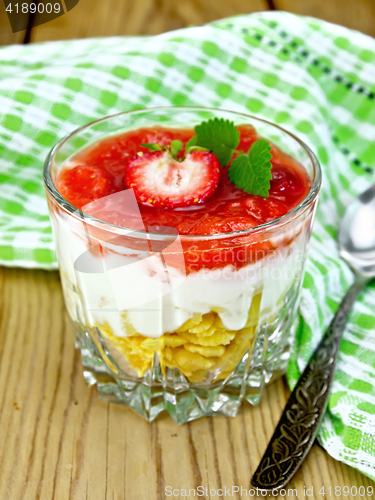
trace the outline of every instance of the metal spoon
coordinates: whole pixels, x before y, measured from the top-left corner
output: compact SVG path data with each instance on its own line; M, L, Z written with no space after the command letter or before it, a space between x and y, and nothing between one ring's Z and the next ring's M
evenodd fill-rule
M320 423L324 415L334 374L338 351L349 313L362 288L375 276L375 185L367 190L349 205L341 222L339 233L339 245L340 255L348 262L355 274L355 280L340 305L326 333L316 349L290 397L265 453L251 481L252 486L261 490L276 490L284 487L295 473L308 453L313 443Z

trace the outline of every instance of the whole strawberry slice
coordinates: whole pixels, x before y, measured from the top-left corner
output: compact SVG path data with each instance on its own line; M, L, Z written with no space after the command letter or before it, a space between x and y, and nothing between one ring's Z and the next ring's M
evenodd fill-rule
M157 151L153 152L146 152L129 163L125 172L125 182L128 188L132 188L138 201L157 207L167 207L171 208L184 207L201 203L213 194L219 184L220 170L220 165L216 156L209 152L203 151L194 151L186 155L185 159L181 161L174 159L168 151Z

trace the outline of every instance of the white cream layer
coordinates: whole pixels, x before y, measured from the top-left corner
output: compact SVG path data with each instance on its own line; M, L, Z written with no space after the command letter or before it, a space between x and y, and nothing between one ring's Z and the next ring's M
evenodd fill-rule
M204 314L213 310L218 313L225 327L230 330L238 330L244 327L247 320L252 298L255 294L262 292L260 311L261 318L277 313L280 309L282 299L291 286L293 281L303 272L303 247L305 236L303 231L288 245L277 250L255 263L236 269L231 264L222 268L192 272L184 277L178 269L168 266L168 274L165 265L158 256L142 259L134 259L131 265L116 268L104 273L81 273L74 268L74 262L77 257L87 250L87 239L82 237L82 232L73 227L70 220L69 226L60 221L55 226L63 287L68 310L73 320L80 319L91 325L107 323L117 337L124 337L130 334L124 320L124 313L134 329L144 336L157 338L167 332L173 332L196 313ZM100 261L100 256L91 258Z

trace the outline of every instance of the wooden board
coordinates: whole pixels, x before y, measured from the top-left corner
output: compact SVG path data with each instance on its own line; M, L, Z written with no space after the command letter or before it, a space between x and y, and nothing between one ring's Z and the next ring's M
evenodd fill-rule
M100 402L95 388L86 387L83 380L79 354L74 350L73 335L68 324L58 273L0 268L0 499L5 500L123 500L163 500L169 487L179 492L170 498L185 498L183 490L196 489L196 495L191 491L188 498L197 497L198 485L209 490L202 498L217 500L214 489L236 486L249 490L249 483L284 406L289 392L282 379L268 388L260 405L254 408L245 403L236 418L217 417L201 419L178 427L169 416L163 415L150 425L126 407ZM334 487L375 486L373 482L353 469L333 459L315 444L307 460L288 488L297 490L297 499L327 499L328 487L332 488L332 498L352 500L371 496L334 494ZM318 493L325 486L326 498ZM303 491L312 489L313 495L308 496ZM231 498L247 498L243 495L235 494Z
M4 4L3 0L0 0L0 46L23 42L25 34L25 31L20 32L16 33L13 33L11 27L9 20L7 16L5 4Z
M200 25L222 17L233 15L242 12L253 12L267 9L267 0L233 0L229 2L221 0L121 0L80 0L79 4L64 16L39 27L34 28L33 32L32 41L56 40L97 36L131 35L154 34L185 27L192 24Z
M64 16L39 27L33 29L32 41L54 40L98 36L154 34L184 27L192 24L199 25L228 16L265 10L269 10L269 6L273 5L278 9L316 17L320 18L362 31L375 37L375 0L246 0L181 0L177 2L173 0L124 0L120 2L116 0L80 0L79 4Z
M246 0L183 0L176 2L172 0L105 0L80 0L79 4L63 16L46 24L33 28L32 41L42 41L101 36L155 34L188 26L192 24L199 25L228 16L265 10L269 10L269 5L273 5L279 10L285 10L299 14L312 16L359 30L375 37L375 1L368 0ZM13 34L5 12L5 6L0 1L0 45L15 43L22 43L25 32Z
M304 15L313 16L319 18L354 29L358 30L375 37L375 0L274 0L275 6L280 10L284 10L295 13Z

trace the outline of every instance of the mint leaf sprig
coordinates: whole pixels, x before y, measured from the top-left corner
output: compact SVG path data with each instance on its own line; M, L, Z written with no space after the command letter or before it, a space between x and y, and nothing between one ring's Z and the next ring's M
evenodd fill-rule
M218 159L221 166L225 167L232 160L231 164L228 170L228 176L231 182L238 188L250 194L267 198L269 195L272 165L270 160L272 159L270 143L264 139L259 139L252 144L247 154L237 150L240 140L240 133L232 121L215 118L204 122L195 127L195 134L187 143L185 149L186 155L196 150L211 151ZM186 158L176 158L183 146L182 142L178 140L173 140L170 146L161 146L157 144L140 144L152 151L169 151L173 158L180 162Z
M248 154L241 153L233 160L228 172L228 176L230 180L236 187L241 189L250 194L261 196L268 199L270 187L270 181L272 177L271 171L272 165L270 161L272 158L271 152L271 147L268 141L263 139L259 139L252 144Z
M216 118L214 119L203 122L195 127L195 133L197 138L195 146L196 145L206 148L214 153L222 166L226 166L230 161L234 152L239 144L240 134L232 121Z
M240 134L234 123L228 120L215 118L202 123L195 127L196 140L195 145L206 147L216 155L221 165L225 166L232 160L228 173L229 180L238 188L250 194L268 198L272 176L270 171L272 167L271 161L272 155L270 154L271 148L269 142L263 139L259 139L252 144L248 154L236 150L239 144L240 138ZM232 161L234 153L238 154Z

